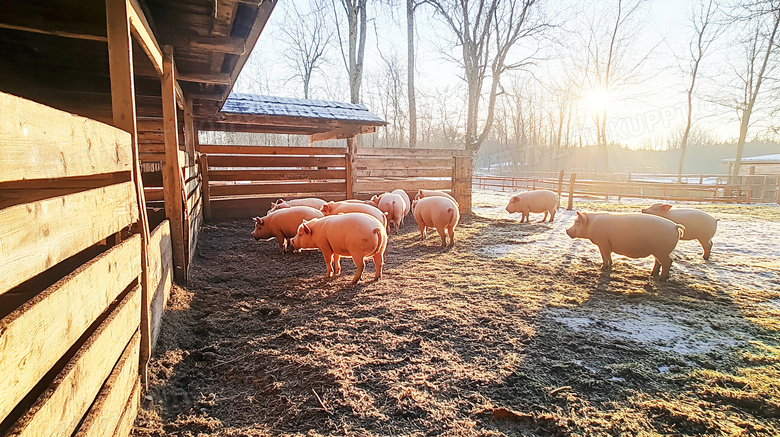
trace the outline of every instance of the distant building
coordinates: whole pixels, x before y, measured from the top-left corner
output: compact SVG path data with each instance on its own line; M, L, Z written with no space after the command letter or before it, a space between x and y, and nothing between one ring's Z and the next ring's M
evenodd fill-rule
M780 175L780 153L775 154L769 154L742 158L740 162L740 175ZM731 174L735 160L735 158L722 159L723 163L728 165L728 174Z

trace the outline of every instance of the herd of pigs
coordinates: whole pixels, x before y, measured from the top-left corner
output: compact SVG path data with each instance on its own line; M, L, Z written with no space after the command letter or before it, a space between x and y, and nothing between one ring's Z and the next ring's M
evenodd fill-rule
M340 275L340 258L345 257L352 258L357 268L352 284L360 280L367 259L373 258L376 269L374 280L381 278L389 232L397 231L411 210L420 230L420 240L426 240L428 227L435 228L441 237L442 247L454 245L454 231L460 220L459 208L456 200L445 192L419 189L412 201L404 190L399 189L392 192L374 196L367 201L353 199L331 202L316 198L307 198L273 202L267 216L254 218L255 228L251 234L256 240L276 238L283 255L287 250L318 249L322 252L327 268L326 277ZM717 220L707 213L693 209L675 208L668 204L656 203L638 213L578 213L575 222L566 232L572 238L587 238L598 246L603 260L602 270L609 271L612 265L612 252L632 258L654 257L655 261L652 276L660 275L661 280L669 277L672 261L671 254L679 240L697 240L702 246L704 259L708 259L712 248L712 239L717 229ZM521 193L512 197L506 207L508 213L522 213L521 223L529 221L529 213L544 213L543 220L553 221L558 205L558 194L548 190L535 190Z

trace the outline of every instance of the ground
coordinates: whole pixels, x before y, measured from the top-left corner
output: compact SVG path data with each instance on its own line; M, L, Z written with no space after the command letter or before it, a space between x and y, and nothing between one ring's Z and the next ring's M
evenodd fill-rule
M456 247L443 250L436 235L422 243L412 216L389 242L383 279L372 283L373 265L369 263L358 286L349 285L355 265L343 259L344 275L324 280L325 265L319 252L280 255L275 242L251 239L252 219L204 225L188 287L174 289L151 366L150 387L133 431L133 436L182 435L254 436L259 435L704 435L780 435L780 211L778 206L696 205L721 219L711 260L703 261L696 242L680 242L669 281L649 280L652 261L617 257L612 275L600 274L600 254L589 240L570 240L564 231L574 220L574 212L560 209L554 223L519 223L520 216L505 213L507 193L476 192L473 216L464 217L456 232ZM575 202L575 210L637 210L638 202Z

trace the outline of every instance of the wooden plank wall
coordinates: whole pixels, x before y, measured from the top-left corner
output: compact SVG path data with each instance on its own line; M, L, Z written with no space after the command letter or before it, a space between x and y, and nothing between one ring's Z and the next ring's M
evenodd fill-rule
M346 191L346 147L285 147L198 145L198 152L208 156L208 196L212 217L216 220L245 217L265 214L271 202L279 198L318 197L328 200L339 200L344 198Z
M141 279L141 237L131 232L140 216L131 175L132 157L130 135L118 129L0 92L0 170L0 265L4 269L0 279L0 435L21 436L123 435L120 412L137 411L140 351Z

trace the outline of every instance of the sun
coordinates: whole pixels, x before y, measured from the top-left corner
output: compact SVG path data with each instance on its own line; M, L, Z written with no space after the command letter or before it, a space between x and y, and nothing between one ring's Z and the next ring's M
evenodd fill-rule
M590 111L600 113L609 108L612 100L611 92L603 88L592 88L586 92L582 100L586 108Z

